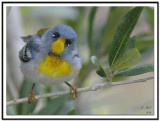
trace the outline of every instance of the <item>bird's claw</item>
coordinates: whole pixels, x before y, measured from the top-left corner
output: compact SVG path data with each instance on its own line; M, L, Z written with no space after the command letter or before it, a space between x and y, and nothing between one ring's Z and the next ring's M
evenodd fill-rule
M70 89L70 94L71 94L73 99L75 100L76 97L77 99L77 89L75 87L71 86Z
M28 97L28 103L32 103L36 102L36 99L34 95L33 91L35 84L35 82L32 87L32 89Z
M28 97L28 103L32 103L36 102L36 99L34 95L33 90L31 90L30 95Z
M65 82L70 88L70 93L72 96L72 97L74 101L76 97L77 99L77 89L73 86L67 82Z

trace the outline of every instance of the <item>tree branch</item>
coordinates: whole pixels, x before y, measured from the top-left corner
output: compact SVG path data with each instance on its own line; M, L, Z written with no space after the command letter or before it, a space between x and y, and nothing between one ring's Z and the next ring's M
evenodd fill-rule
M102 88L107 87L119 85L121 85L134 83L143 82L147 82L145 81L155 78L152 76L150 76L142 79L132 80L120 81L116 82L112 82L111 84L107 82L93 86L83 88L79 88L77 89L77 93L83 92L94 91L95 91ZM70 91L68 90L66 91L53 93L49 93L35 96L36 100L48 97L53 97L63 95L70 94ZM26 102L28 101L28 97L25 98L17 99L16 99L7 102L7 106L13 105L21 103Z

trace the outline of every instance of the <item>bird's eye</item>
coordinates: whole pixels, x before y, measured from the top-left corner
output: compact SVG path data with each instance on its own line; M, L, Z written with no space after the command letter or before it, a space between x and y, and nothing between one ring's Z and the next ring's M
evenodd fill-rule
M53 34L53 38L57 38L61 36L60 35L58 32L56 32Z
M71 45L72 41L68 39L66 41L66 45L69 46Z

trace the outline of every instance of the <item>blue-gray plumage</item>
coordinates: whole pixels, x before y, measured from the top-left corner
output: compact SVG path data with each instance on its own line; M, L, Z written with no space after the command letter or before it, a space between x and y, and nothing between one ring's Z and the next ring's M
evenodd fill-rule
M24 75L24 79L25 78L34 82L37 81L47 85L57 84L61 82L68 81L75 77L78 74L81 67L81 60L76 46L76 42L77 36L74 30L70 27L69 26L60 24L53 28L47 29L34 35L31 35L26 37L22 37L22 38L26 44L20 51L19 53L19 57L21 61L21 69ZM48 77L47 75L38 73L36 70L38 68L38 64L42 61L44 60L47 55L55 57L68 62L72 69L72 71L69 75L58 77ZM64 38L65 40L64 47L64 51L61 53L57 53L52 50L52 44L57 41L60 37Z
M23 37L22 38L26 44L21 50L19 53L19 57L21 61L26 62L30 61L30 60L34 59L34 58L37 54L38 53L40 48L39 49L39 45L35 42L37 41L33 41L36 40L38 38L36 34L35 36L31 36Z

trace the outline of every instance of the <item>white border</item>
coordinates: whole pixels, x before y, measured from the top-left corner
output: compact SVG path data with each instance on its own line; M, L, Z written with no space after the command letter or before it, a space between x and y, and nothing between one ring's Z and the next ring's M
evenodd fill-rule
M16 118L17 119L36 119L38 118L43 119L60 118L58 119L68 118L72 119L73 118L86 118L84 119L93 118L91 119L95 118L104 119L104 118L109 119L121 119L131 118L135 119L136 118L140 119L145 118L145 119L156 118L157 116L157 105L156 107L157 101L157 63L157 41L154 41L154 68L155 66L154 75L154 98L155 96L154 103L154 114L153 116L147 115L123 115L125 116L117 115L119 116L113 115L79 115L73 116L59 115L61 116L53 115L27 115L23 116L21 115L17 116L10 115L6 115L6 92L6 88L3 88L3 92L4 96L3 101L4 102L3 109L3 115L4 117L2 118L12 119ZM118 4L114 3L98 4L100 3L92 4L85 4L73 3L75 4L69 3L70 4L58 3L52 3L54 4L48 3L50 4L44 3L38 3L30 4L32 3L26 4L28 3L23 4L21 3L15 4L17 3L8 4L10 3L6 3L4 4L3 15L4 15L3 18L4 25L3 32L3 42L4 42L3 46L4 48L3 53L4 57L3 60L4 64L4 68L3 73L4 71L3 87L6 87L6 67L6 40L6 7L9 6L103 6L101 7L106 6L146 6L144 7L150 6L154 7L155 12L154 19L155 24L154 25L154 40L157 40L157 4L153 3L144 3L146 4L138 3L124 3Z
M26 3L25 4L23 3L24 4L20 3L15 4L17 3L11 3L13 4L7 3L6 5L6 2L4 6L6 7L9 6L48 6L46 7L51 6L78 6L76 7L81 6L103 6L101 7L105 6L103 7L110 6L143 6L148 7L146 6L150 7L148 6L155 6L153 7L157 6L153 3L144 3L146 4L142 3L118 3L120 4L112 3L100 3L102 4L98 3L65 3L67 4L63 3L47 3L49 4L45 3L34 3L36 4L32 3Z
M157 82L159 79L157 77L157 58L158 60L157 55L157 41L160 41L156 39L158 39L157 36L157 13L158 15L157 10L159 8L155 7L154 8L154 115L158 116L160 114L157 114L157 108L160 108L156 106L158 105L156 105L157 103Z
M7 57L7 54L5 46L6 47L7 47L6 44L7 46L6 41L7 39L6 38L7 34L6 36L6 7L4 7L3 14L3 23L2 27L3 25L3 30L1 31L5 32L3 34L3 41L2 39L3 43L3 67L4 65L3 72L4 73L3 80L3 96L4 94L3 101L4 102L3 109L4 109L3 112L4 114L3 115L5 119L6 115L6 105L5 107L6 103L7 97L5 92L7 91L5 87L6 87L7 80L6 76L7 77L6 72L7 70L6 69L6 65L7 59L6 61Z

